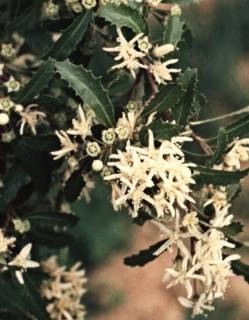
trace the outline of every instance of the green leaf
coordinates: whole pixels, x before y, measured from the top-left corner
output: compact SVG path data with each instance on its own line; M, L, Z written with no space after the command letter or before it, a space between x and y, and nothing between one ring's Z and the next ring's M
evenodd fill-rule
M15 140L11 143L11 147L15 155L22 163L23 167L30 176L31 177L38 192L46 193L49 187L51 179L51 174L53 162L49 156L46 152L36 151L30 148L26 140L24 139L20 138Z
M50 211L46 211L42 212L40 211L38 212L34 212L26 214L23 215L24 218L29 220L31 224L32 227L57 227L58 229L62 229L63 231L76 225L78 220L78 219L75 215L66 213L54 212Z
M199 166L195 169L200 173L195 176L195 179L197 183L197 185L209 184L226 186L231 184L235 184L248 175L249 169L244 170L240 171L231 172L218 170L213 169L201 166Z
M208 164L211 168L213 165L218 163L221 162L222 158L223 154L224 155L227 145L227 134L225 129L220 127L217 140L217 144L216 149L211 159L208 163Z
M19 165L15 165L11 168L10 168L3 180L4 187L1 194L0 199L0 213L4 211L12 201L14 201L20 189L28 183L29 183L30 179L27 175L23 168Z
M73 202L77 199L85 184L85 183L82 176L82 169L75 171L67 181L66 184L64 191L66 200L69 202Z
M185 30L184 27L184 23L182 20L181 15L171 15L166 19L167 23L166 27L164 31L163 38L164 43L168 43L173 44L176 48L182 39Z
M73 88L78 96L94 111L98 119L108 126L114 126L114 113L113 106L107 93L107 91L103 87L100 78L95 78L91 72L85 69L81 66L74 65L68 61L62 62L55 62L57 70L60 74L62 79L66 80L69 84L69 86Z
M38 136L27 136L22 138L25 144L29 146L30 149L40 151L45 151L50 152L58 149L60 145L60 144L57 137L54 135L42 135Z
M233 261L232 263L232 267L233 271L236 275L243 276L246 282L247 281L249 284L249 265L246 264L240 261Z
M48 320L49 317L46 311L45 306L44 300L42 300L38 291L41 283L34 282L28 274L24 274L25 281L24 285L20 285L15 277L11 277L8 273L4 275L1 275L0 286L1 287L0 294L0 308L3 310L9 311L16 313L22 317L23 315L27 319L31 319ZM36 279L36 277L33 278Z
M132 8L125 5L118 5L120 6L115 5L107 4L109 5L101 6L97 13L97 15L105 19L111 23L117 25L118 27L122 27L123 26L131 28L134 32L139 33L145 33L147 28L144 20L141 14L136 10L132 9Z
M154 253L164 244L166 240L161 240L163 241L158 242L155 244L144 250L142 250L136 254L133 255L128 257L124 258L124 264L133 267L138 267L136 266L142 267L146 264L156 259L159 255L155 255Z
M235 138L242 137L249 133L249 116L248 114L244 116L243 116L236 120L232 122L228 125L225 127L226 133L227 143L228 143L232 142ZM216 142L218 138L218 136L208 139L211 142Z
M226 235L231 237L232 236L236 236L242 232L244 227L244 225L242 223L238 222L232 222L231 224L227 226L222 228L221 231Z
M54 45L52 49L48 52L48 55L57 60L64 60L69 57L70 54L74 51L76 47L82 39L88 27L92 17L92 12L89 10L85 11L87 12L81 14L77 17L76 17L71 25L64 31L62 35L59 39Z
M175 136L180 132L181 128L180 126L175 125L165 122L164 123L161 119L153 122L147 126L142 128L140 132L140 138L143 143L146 143L148 139L148 129L152 130L155 139L164 140L168 140Z
M189 119L192 118L198 114L199 110L196 109L196 105L197 83L197 73L196 69L192 69L188 68L179 78L178 80L178 84L182 89L182 96L180 100L177 105L175 105L172 109L173 115L173 117L179 125L186 125Z
M175 84L171 84L166 86L162 87L155 97L148 106L146 106L142 114L145 117L154 112L158 112L158 113L166 111L174 107L179 101L181 97L182 92L181 87Z
M54 64L52 60L49 60L41 65L30 81L24 88L20 90L16 96L14 97L14 101L18 103L25 104L29 103L30 102L44 89L48 86L49 82L53 76L54 72Z

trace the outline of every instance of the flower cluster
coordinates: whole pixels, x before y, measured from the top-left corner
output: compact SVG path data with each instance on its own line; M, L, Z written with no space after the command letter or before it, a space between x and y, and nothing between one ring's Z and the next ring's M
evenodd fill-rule
M164 140L158 148L156 147L152 131L149 129L149 142L147 148L133 146L128 142L124 152L118 150L118 153L110 155L110 160L107 165L114 168L118 171L104 178L105 180L112 181L113 191L114 196L113 201L114 208L117 209L122 206L132 205L131 213L133 217L137 217L140 209L148 207L153 208L157 217L163 217L167 214L174 218L177 205L185 211L187 201L194 202L194 200L190 195L191 190L190 187L195 182L192 176L191 167L195 166L194 164L185 162L184 155L180 147L181 143L192 140L187 137L174 137L170 141Z
M118 36L117 41L119 44L115 47L104 47L103 50L107 52L113 53L117 53L117 56L113 59L120 62L112 67L112 70L126 68L128 69L133 77L136 78L136 71L141 68L147 70L153 75L155 79L158 84L164 84L168 82L173 80L172 73L179 73L181 69L169 68L169 66L178 62L178 59L171 59L166 61L162 61L161 58L168 54L176 49L172 44L164 44L161 46L156 46L154 49L152 45L149 41L148 37L141 33L137 34L135 37L128 41L123 34L120 28L117 29Z
M32 247L32 243L29 243L22 248L19 253L15 255L14 253L16 238L14 237L9 237L5 235L2 229L0 229L0 263L2 272L7 270L10 268L14 269L17 278L20 284L24 284L23 274L27 269L31 268L35 268L39 267L39 263L35 261L30 260L30 254Z
M230 149L228 153L226 153L224 157L222 162L218 165L214 167L219 170L232 171L240 170L241 168L241 163L249 160L249 138L239 139L233 141L228 147Z
M56 256L49 257L49 259L42 263L42 268L44 272L48 274L49 279L44 281L41 288L41 293L43 297L47 300L47 311L49 314L51 319L60 320L83 320L85 315L85 310L84 306L81 301L83 296L86 291L85 286L86 282L85 271L82 269L80 269L82 263L77 263L68 270L64 267L59 266Z
M161 222L155 222L161 231L166 239L164 244L155 253L156 256L167 250L175 250L176 254L175 262L172 268L166 268L164 280L167 284L168 288L178 285L183 285L186 290L186 297L180 296L178 299L183 306L193 309L193 316L195 316L214 309L213 304L213 300L224 297L228 282L228 278L233 275L231 267L231 262L240 258L238 254L225 255L224 250L232 249L236 246L227 240L221 229L231 223L232 217L228 212L229 206L221 206L220 203L213 202L216 209L214 218L208 224L204 224L199 218L197 212L194 211L183 214L178 211L176 213L175 222L172 228Z

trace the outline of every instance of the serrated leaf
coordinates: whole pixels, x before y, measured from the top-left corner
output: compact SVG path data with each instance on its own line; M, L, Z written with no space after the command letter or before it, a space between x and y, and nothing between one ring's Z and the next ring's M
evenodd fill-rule
M171 15L166 19L167 23L164 31L163 38L164 43L168 43L172 44L176 47L177 47L180 41L181 41L185 30L184 29L184 23L182 20L181 15Z
M233 271L236 275L243 276L246 282L247 281L249 284L249 265L246 264L240 261L233 261L232 263L232 267Z
M146 31L146 24L141 14L136 10L132 9L132 8L122 4L118 6L116 5L109 4L107 5L99 7L101 8L97 11L97 15L107 20L113 24L117 25L119 27L125 26L128 27L137 33L145 33Z
M199 110L195 109L196 105L195 102L197 91L197 73L196 69L192 69L188 68L179 78L177 82L181 87L183 92L182 96L180 100L177 105L174 106L172 111L173 113L173 117L179 125L186 125L189 119L196 115L197 114Z
M154 254L165 242L165 240L161 240L163 241L160 241L146 249L139 252L138 253L128 257L124 258L124 264L133 267L137 267L137 266L141 267L150 262L151 262L157 258L159 256Z
M164 123L161 119L153 122L147 126L142 128L140 132L140 138L143 143L146 143L148 139L148 129L152 130L155 139L164 140L168 140L175 136L180 132L181 128L180 126L175 125L165 122Z
M236 120L232 122L228 125L225 128L226 132L227 142L228 143L232 142L235 138L242 137L249 133L249 115L248 114L244 116L243 116ZM218 138L218 136L208 139L211 142L216 142Z
M114 120L114 113L113 106L108 95L106 90L103 87L100 78L95 78L92 73L81 66L75 65L66 60L62 62L55 62L55 65L63 80L66 80L79 97L94 111L98 119L102 122L108 126L113 126L115 121Z
M154 112L158 112L158 113L166 111L174 107L179 101L181 97L182 93L181 87L177 85L173 84L162 87L161 89L157 94L156 96L151 102L148 106L146 106L142 114L143 118Z
M88 27L92 17L92 12L89 10L85 11L87 12L81 14L77 17L74 20L70 26L64 31L62 35L59 39L54 45L47 55L57 60L64 60L69 57L70 54L74 51L76 47L82 39Z
M75 171L67 181L66 184L64 191L65 197L68 202L72 202L76 201L85 184L85 183L82 176L82 169Z
M222 228L221 230L225 235L230 236L236 236L242 232L244 227L244 225L240 222L232 222L231 224L227 226Z
M42 64L33 76L29 83L22 89L20 90L13 100L18 103L22 104L26 104L32 101L41 91L47 87L49 82L53 76L54 72L54 64L52 60L50 60L45 63Z
M225 153L225 150L227 146L227 134L225 129L220 127L217 140L217 144L216 149L212 157L208 163L208 165L212 167L215 164L219 163L222 159L223 154Z
M249 172L249 168L245 170L232 172L217 170L201 166L198 166L195 170L199 172L200 173L195 176L195 178L197 185L209 184L226 186L231 184L235 184L240 182L240 180L247 176Z

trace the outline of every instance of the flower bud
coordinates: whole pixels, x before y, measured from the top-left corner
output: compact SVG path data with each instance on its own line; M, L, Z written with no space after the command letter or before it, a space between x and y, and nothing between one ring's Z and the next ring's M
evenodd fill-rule
M4 113L0 113L0 126L3 126L9 123L9 118L8 114Z
M171 15L176 15L180 16L182 13L182 11L179 5L174 5L171 9Z
M0 98L0 110L6 111L7 112L15 105L13 101L9 99L11 98L8 97L3 97L5 98Z
M99 155L101 151L101 150L97 142L88 142L86 148L86 153L91 157L95 157Z
M103 162L100 160L94 160L92 163L92 168L93 170L98 172L102 170L103 168Z
M46 4L45 11L47 16L53 18L57 16L59 12L60 6L56 4L51 1L50 1Z
M15 112L19 112L18 113L23 111L24 109L22 105L21 104L17 104L16 106L15 104Z
M175 50L175 46L171 44L167 44L160 46L156 46L154 50L153 51L154 56L158 58L160 58Z

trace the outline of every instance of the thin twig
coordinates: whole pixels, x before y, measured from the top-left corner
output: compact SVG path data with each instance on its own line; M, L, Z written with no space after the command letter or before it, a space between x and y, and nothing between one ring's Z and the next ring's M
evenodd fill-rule
M192 126L196 126L204 124L221 120L226 118L231 117L245 113L248 113L249 111L249 106L247 106L239 110L223 115L208 119L204 120L197 121L193 122L190 122L191 127Z
M201 148L204 152L206 155L211 156L213 155L213 151L209 145L207 144L205 140L200 137L192 131L192 134L191 135L194 140L199 144Z

